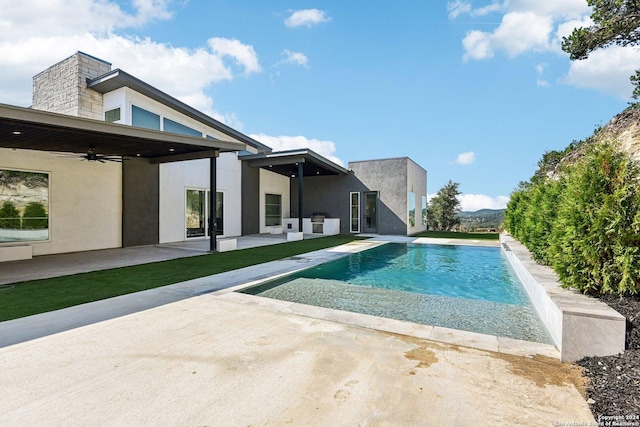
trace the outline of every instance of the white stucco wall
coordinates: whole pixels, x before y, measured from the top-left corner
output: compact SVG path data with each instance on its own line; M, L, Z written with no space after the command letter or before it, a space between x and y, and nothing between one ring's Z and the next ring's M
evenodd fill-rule
M190 161L162 164L160 168L160 243L184 241L186 237L186 189L209 190L209 169L210 163L208 159ZM221 237L241 236L241 164L235 153L222 153L217 160L217 191L224 194L223 212L224 224L224 233Z
M260 169L260 188L259 195L260 199L259 203L260 209L260 233L269 233L271 229L266 227L265 222L265 206L266 194L278 194L282 196L282 212L283 218L290 218L290 180L289 178L279 174Z
M114 162L103 163L83 161L78 158L60 158L57 154L37 151L4 149L0 147L0 168L4 169L32 171L49 173L49 241L28 243L33 247L33 256L59 253L121 247L122 211L122 164Z
M422 224L422 196L427 196L427 171L407 157L407 191L415 193L416 211L415 226L411 227L407 216L407 234L409 235L421 232L426 230L427 226ZM407 213L409 207L407 205Z
M184 241L186 237L186 189L209 190L209 159L198 160L163 164L160 167L160 224L159 239L161 243ZM104 111L120 107L122 116L118 123L131 125L131 107L134 105L200 131L205 135L227 141L238 141L233 138L171 109L166 106L128 88L122 88L104 95ZM241 236L241 164L236 153L222 153L217 161L217 191L224 194L223 212L224 220L224 233L221 237Z

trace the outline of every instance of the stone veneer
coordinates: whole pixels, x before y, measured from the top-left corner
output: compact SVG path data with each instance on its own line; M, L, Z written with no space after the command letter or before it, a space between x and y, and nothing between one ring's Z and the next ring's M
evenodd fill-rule
M111 71L111 64L107 62L78 51L77 53L50 67L33 77L33 103L32 108L46 111L99 120L103 120L103 101L102 94L87 88L86 78L94 78Z
M562 362L572 362L590 356L603 356L621 354L625 349L625 336L626 320L623 316L600 300L561 287L555 274L551 268L537 264L526 247L508 235L502 234L500 238L503 250L526 290L532 302L560 352Z

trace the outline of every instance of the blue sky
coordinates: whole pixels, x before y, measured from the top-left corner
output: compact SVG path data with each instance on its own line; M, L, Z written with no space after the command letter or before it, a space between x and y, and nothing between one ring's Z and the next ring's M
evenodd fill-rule
M0 103L27 106L31 103L31 76L79 50L97 56L278 150L306 146L346 166L349 161L408 156L428 171L428 192L433 194L450 180L460 183L462 209L503 208L513 188L531 176L544 151L565 148L571 141L585 138L627 106L632 88L627 77L640 65L640 55L634 48L614 48L594 54L589 60L571 63L558 45L574 26L589 25L587 0L421 1L339 1L145 0L125 1L101 0L0 1Z

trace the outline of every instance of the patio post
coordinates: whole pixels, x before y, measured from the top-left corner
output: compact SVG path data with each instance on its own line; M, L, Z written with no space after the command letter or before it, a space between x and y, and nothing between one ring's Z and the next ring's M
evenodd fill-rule
M210 170L209 215L209 229L210 245L209 252L217 252L217 228L216 215L217 193L217 184L216 180L217 170L217 156L213 157L210 157Z
M299 227L298 230L299 232L303 232L303 216L302 211L303 213L303 162L299 161L298 164L298 217L299 215L298 222Z

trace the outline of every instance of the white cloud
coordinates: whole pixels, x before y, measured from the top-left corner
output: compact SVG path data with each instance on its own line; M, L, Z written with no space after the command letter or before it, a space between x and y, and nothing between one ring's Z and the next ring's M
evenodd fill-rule
M210 84L261 71L258 57L253 47L232 39L212 38L202 46L192 49L157 42L147 38L138 38L126 35L126 29L152 21L171 19L172 13L169 9L171 2L166 0L135 0L132 4L133 13L124 12L113 0L53 0L45 1L26 0L22 2L2 2L0 50L0 97L0 102L27 106L31 104L32 76L79 50L110 62L116 67L124 70L216 118L234 122L233 116L216 112L213 107L213 101L204 91ZM120 30L118 34L113 33L116 28Z
M481 209L505 209L510 198L507 196L501 196L492 197L487 195L477 194L463 194L458 196L458 200L460 201L462 211L474 212Z
M282 64L289 64L301 66L306 67L308 66L308 60L307 56L303 53L299 52L293 52L287 49L285 49L280 55L286 57L275 65Z
M263 134L252 134L250 137L259 141L270 147L275 151L283 151L301 148L307 148L317 153L342 166L344 166L343 161L334 155L336 151L336 146L334 142L326 140L310 139L304 136L271 136Z
M290 16L285 19L285 25L290 28L303 27L311 27L322 23L331 21L332 18L327 15L325 11L320 10L316 9L307 9L303 10L298 10L293 12Z
M628 101L633 89L629 78L640 66L640 51L631 46L627 47L613 46L603 50L593 51L586 60L571 61L569 72L560 82L563 83L586 88L593 88L608 94L612 94Z
M509 57L515 57L527 51L545 51L550 50L551 44L550 36L554 30L552 18L545 16L541 16L531 12L511 12L504 15L501 23L495 31L491 32L473 31L469 32L463 40L463 46L465 50L464 59L484 59L493 57L495 51L505 51Z
M449 13L449 18L454 19L463 14L468 14L472 11L472 6L470 2L461 0L457 0L451 2L451 1L447 3L447 10Z
M257 55L252 46L243 44L236 39L229 39L217 37L208 40L208 43L214 53L221 57L228 56L232 58L240 65L244 68L244 74L248 74L261 71Z
M470 151L471 152L465 152L458 155L456 159L453 163L461 165L467 165L471 164L475 161L476 157L474 152Z
M584 0L513 0L493 1L488 6L474 8L470 0L456 0L448 2L447 8L450 18L454 19L463 14L475 17L491 13L503 13L500 22L493 30L483 31L475 29L468 32L462 41L464 60L489 60L502 52L510 59L529 52L550 52L569 58L561 49L562 39L570 35L574 28L591 26L593 22L590 17L591 9ZM615 46L602 50L594 51L587 60L570 62L568 74L559 79L560 83L570 84L578 87L595 89L628 100L632 91L632 87L629 78L640 66L640 54L631 47L625 48ZM537 87L550 87L549 79L542 77L544 69L539 71L536 80Z

